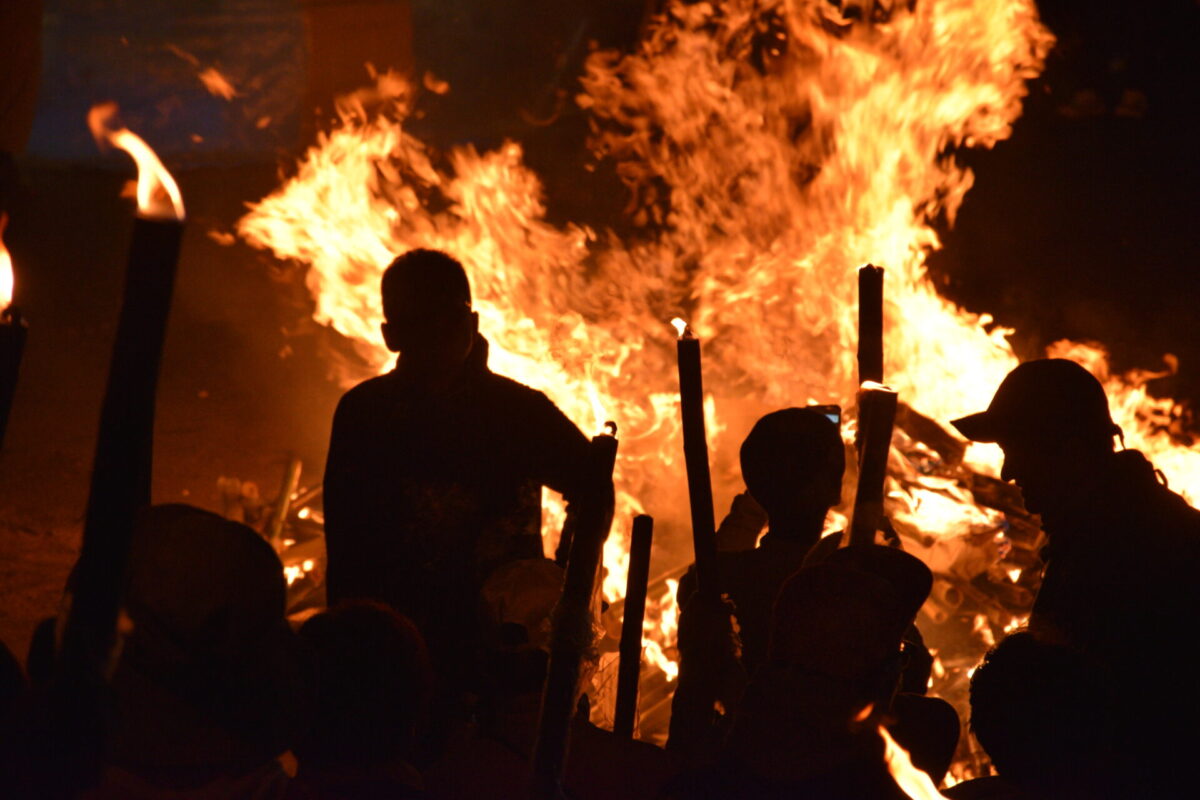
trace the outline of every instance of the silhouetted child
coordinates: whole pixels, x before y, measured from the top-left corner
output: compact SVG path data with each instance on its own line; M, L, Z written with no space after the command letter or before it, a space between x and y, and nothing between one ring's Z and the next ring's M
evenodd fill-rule
M542 557L541 492L545 485L573 500L584 486L587 440L544 394L488 370L488 344L480 334L466 274L460 262L441 252L415 249L397 258L383 276L384 340L400 356L395 370L357 385L342 398L334 418L324 485L329 600L363 597L385 602L414 621L425 638L440 682L459 687L473 687L478 591L484 577L497 566L513 559Z
M1038 641L1030 632L1017 632L1006 638L988 654L971 680L971 730L991 759L1000 778L974 781L955 788L955 796L979 798L1015 793L1034 798L1092 798L1137 796L1136 787L1120 786L1115 769L1120 754L1114 746L1116 730L1112 706L1113 693L1095 664L1077 652L1061 646Z
M669 749L689 752L703 748L714 722L713 701L718 701L730 712L736 707L739 686L765 659L771 610L781 586L800 566L821 535L829 509L839 503L845 462L844 447L837 424L827 417L824 407L789 408L767 414L756 423L740 447L741 470L749 495L767 513L768 529L755 549L719 552L717 562L721 590L730 600L733 608L701 610L692 603L695 592L694 567L681 580L678 596L682 611L680 623L680 676L673 706ZM722 613L727 621L730 611L737 620L741 656L734 659L728 624L720 624Z
M389 607L370 601L347 601L306 621L299 632L307 657L310 719L292 751L300 764L289 800L361 800L367 798L409 798L422 796L420 775L409 762L419 720L425 711L433 681L424 644L414 625Z

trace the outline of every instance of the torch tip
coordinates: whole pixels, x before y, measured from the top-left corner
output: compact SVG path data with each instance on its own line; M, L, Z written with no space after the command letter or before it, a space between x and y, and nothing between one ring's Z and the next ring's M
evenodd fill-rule
M686 321L679 317L676 317L671 320L671 324L675 329L679 338L689 338L693 336L691 329Z

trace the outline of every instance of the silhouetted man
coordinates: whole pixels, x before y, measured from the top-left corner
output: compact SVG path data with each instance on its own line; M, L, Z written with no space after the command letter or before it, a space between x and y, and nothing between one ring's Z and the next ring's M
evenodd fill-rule
M480 582L498 565L514 559L543 557L540 534L541 486L548 486L570 499L580 492L588 441L544 394L491 372L487 366L487 341L480 336L466 274L460 263L442 252L416 249L397 258L383 276L384 340L400 356L395 370L358 385L343 397L335 414L324 482L329 602L362 596L387 603L414 620L426 638L434 666L441 677L457 683L471 672Z
M1200 613L1200 599L1194 585L1200 572L1200 514L1161 482L1152 464L1137 450L1114 451L1114 437L1121 433L1110 416L1103 388L1087 370L1067 360L1045 359L1021 364L1005 378L987 410L953 422L969 439L998 443L1004 451L1003 479L1016 481L1029 511L1040 514L1049 541L1043 583L1030 617L1030 631L1041 640L1070 645L1112 672L1124 695L1123 735L1144 779L1150 773L1170 779L1170 770L1157 769L1190 746L1173 746L1196 736L1148 737L1148 730L1162 731L1200 711L1193 670L1172 657L1179 636L1189 636Z

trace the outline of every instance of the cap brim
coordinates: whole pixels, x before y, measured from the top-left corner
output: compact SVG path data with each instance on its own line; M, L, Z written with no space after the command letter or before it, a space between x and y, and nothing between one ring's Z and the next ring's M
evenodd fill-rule
M951 421L952 425L968 440L980 442L997 442L1001 437L1000 427L994 416L985 411Z

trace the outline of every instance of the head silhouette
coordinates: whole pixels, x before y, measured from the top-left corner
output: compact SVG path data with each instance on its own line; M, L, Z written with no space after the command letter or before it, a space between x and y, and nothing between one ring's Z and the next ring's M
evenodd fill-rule
M311 717L307 732L293 748L302 768L331 770L377 767L406 757L431 686L431 674L422 637L412 622L387 606L366 600L346 601L307 620L298 633L306 646L311 676Z
M815 538L821 533L821 524L828 509L840 502L841 485L845 464L844 446L837 425L816 408L788 408L770 413L759 419L741 446L740 457L743 478L750 494L768 513L771 529L775 533L796 529L798 523Z
M415 372L449 372L461 367L471 350L478 326L478 316L471 308L471 293L465 270L460 262L443 252L418 248L397 257L384 273L381 286L385 321L380 327L389 350L400 353L402 365Z
M969 440L998 443L1006 455L1001 477L1015 482L1022 490L1026 506L1031 512L1042 513L1071 508L1086 499L1089 473L1103 466L1113 451L1113 437L1121 432L1110 417L1106 395L1098 380L1079 364L1063 359L1041 359L1020 364L1003 380L987 410L952 422Z
M1054 792L1058 796L1078 796L1069 792L1081 779L1098 778L1110 754L1107 749L1116 730L1110 712L1110 693L1096 666L1080 654L1060 646L1039 641L1026 631L1012 634L993 649L973 675L970 689L971 729L992 760L1000 776L1026 789Z

